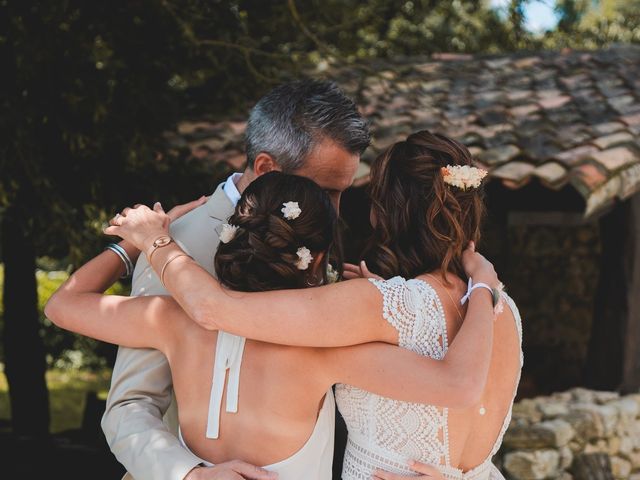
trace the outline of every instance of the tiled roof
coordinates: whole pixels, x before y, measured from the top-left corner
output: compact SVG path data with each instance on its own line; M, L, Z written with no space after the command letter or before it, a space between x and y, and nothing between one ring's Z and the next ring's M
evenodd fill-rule
M365 72L345 68L330 75L354 97L371 122L374 141L363 158L368 161L387 146L414 131L425 129L444 133L465 143L480 163L490 170L490 178L514 190L536 180L550 189L575 188L585 200L584 215L589 216L607 206L615 199L624 199L640 190L640 46L619 46L611 49L592 52L549 52L492 57L474 57L467 55L440 54L429 58L373 62ZM215 161L227 161L236 169L243 163L242 144L243 122L186 122L180 125L175 141L188 144L196 155L209 157ZM359 182L367 181L365 168Z

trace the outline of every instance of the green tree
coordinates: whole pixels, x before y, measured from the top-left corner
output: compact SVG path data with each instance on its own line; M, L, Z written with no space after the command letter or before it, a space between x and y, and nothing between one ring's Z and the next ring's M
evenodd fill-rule
M12 408L12 423L14 434L40 437L48 432L48 413L44 353L39 332L34 258L38 255L69 256L75 261L98 248L100 223L111 212L135 201L152 201L162 192L177 192L168 202L192 197L208 190L216 173L205 169L179 148L168 149L162 133L185 115L191 99L182 84L187 77L196 85L212 71L212 56L203 54L162 2L140 1L85 2L72 0L60 2L0 2L0 46L3 62L0 127L3 136L0 148L0 191L2 254L4 265L4 351Z
M640 0L600 0L596 1L584 0L558 0L556 10L560 17L558 28L546 34L545 43L546 48L560 48L564 47L593 49L605 47L617 43L640 43Z

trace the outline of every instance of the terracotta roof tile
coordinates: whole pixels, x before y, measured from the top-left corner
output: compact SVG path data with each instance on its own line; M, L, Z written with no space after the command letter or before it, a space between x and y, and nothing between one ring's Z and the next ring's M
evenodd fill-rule
M637 114L621 116L621 121L625 123L626 125L631 126L640 125L640 113Z
M519 161L512 161L492 170L492 176L498 178L511 181L518 184L528 179L528 178L535 168L534 166L528 163Z
M188 146L193 150L197 148L205 148L213 152L221 150L225 147L228 141L223 138L219 138L213 137L211 138L204 138L199 140L195 140L187 143Z
M534 112L538 111L541 107L537 104L524 104L526 105L521 105L510 108L510 112L512 116L519 117L525 117Z
M506 95L509 101L516 103L519 101L523 101L530 102L534 93L530 90L513 90L506 93Z
M619 96L607 99L610 106L621 113L627 113L627 107L636 102L635 98L630 95L622 95L624 96Z
M470 147L474 156L490 170L490 175L509 188L519 188L535 177L548 188L575 188L585 199L585 215L590 215L619 198L624 198L640 190L640 46L618 46L606 50L590 52L571 51L474 57L470 55L440 54L427 59L375 60L370 73L361 79L361 70L345 68L327 71L326 76L335 80L358 99L359 107L371 123L374 142L362 158L371 159L384 148L415 130L424 129L446 133ZM189 146L196 155L238 166L243 162L242 156L244 121L183 121L176 130L165 135L173 148Z
M587 197L602 184L606 182L607 178L606 174L600 169L594 165L590 164L583 164L573 169L571 181L574 186L586 197Z
M489 150L487 150L481 153L478 158L484 163L488 165L498 165L507 162L516 157L520 153L520 149L514 145L505 145L503 146L495 147Z
M548 162L536 168L532 173L535 176L541 179L544 183L552 188L557 188L563 185L567 180L566 176L567 170L560 164L556 162Z
M602 136L611 134L625 129L626 127L624 123L617 121L613 122L608 122L595 125L594 124L591 128L598 136Z
M532 57L527 57L518 59L513 62L514 67L517 68L530 68L536 65L541 62L541 58L534 56L530 56Z
M621 183L620 198L627 198L636 193L640 187L640 164L635 164L625 169L619 173L619 178L621 179Z
M484 150L482 148L475 146L472 146L468 147L469 151L474 158L478 157Z
M599 151L598 148L592 145L584 145L556 154L552 159L558 160L568 167L571 167L577 165L582 162L582 160Z
M586 126L582 124L577 123L569 126L559 125L556 134L556 141L561 149L569 149L583 144L592 138L592 134Z
M630 142L634 141L634 136L627 132L620 132L601 137L594 139L592 143L601 149L606 149L618 145L624 144Z
M555 96L543 97L539 102L540 106L545 109L549 109L558 108L570 102L571 98L565 95L553 95Z
M639 159L637 152L626 146L619 147L616 147L592 154L588 159L600 165L604 166L605 169L610 172L614 172L622 168L630 165L634 163L638 163Z

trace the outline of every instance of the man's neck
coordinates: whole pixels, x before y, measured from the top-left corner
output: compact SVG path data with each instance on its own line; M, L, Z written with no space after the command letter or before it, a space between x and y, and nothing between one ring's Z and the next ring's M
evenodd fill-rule
M247 187L255 178L255 173L248 167L243 173L236 183L236 187L241 195Z

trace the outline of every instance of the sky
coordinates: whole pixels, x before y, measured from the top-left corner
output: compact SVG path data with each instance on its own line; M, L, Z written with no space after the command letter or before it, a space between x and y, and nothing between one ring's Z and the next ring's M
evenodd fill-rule
M525 4L526 28L533 32L540 32L554 27L558 20L553 9L555 4L555 0L531 0ZM491 0L490 3L494 8L503 9L511 2L508 0Z

